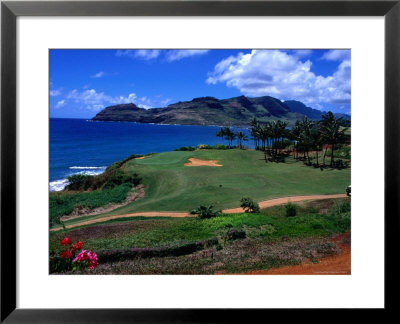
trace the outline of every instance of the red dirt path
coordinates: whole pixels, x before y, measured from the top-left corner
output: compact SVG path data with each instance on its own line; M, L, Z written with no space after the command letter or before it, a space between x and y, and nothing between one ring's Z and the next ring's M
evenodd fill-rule
M269 275L351 275L351 245L350 240L351 234L348 232L334 236L331 240L333 242L338 246L341 251L338 255L318 259L318 263L307 262L296 266L289 266L267 270L258 270L242 274Z

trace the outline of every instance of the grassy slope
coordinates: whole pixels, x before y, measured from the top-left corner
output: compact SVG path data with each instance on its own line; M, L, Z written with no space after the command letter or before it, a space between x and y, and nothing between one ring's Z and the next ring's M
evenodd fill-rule
M295 195L344 193L346 186L350 184L350 169L340 170L321 170L305 166L300 162L295 162L292 158L288 158L286 163L265 163L262 152L233 149L235 150L205 150L189 152L180 151L160 153L141 160L132 160L124 166L127 172L137 172L143 179L145 187L145 197L130 204L103 215L123 214L141 211L188 211L196 207L200 204L212 204L217 208L222 209L240 206L240 199L244 196L249 196L257 201L264 200L271 198ZM208 160L218 160L222 167L188 167L183 165L191 157Z
M300 207L296 217L285 217L285 207L277 206L266 209L258 214L225 214L215 218L202 220L195 218L155 219L139 219L128 222L108 222L109 225L96 225L69 230L65 233L61 232L50 234L50 249L59 253L62 247L58 242L66 235L71 237L72 241L80 240L84 242L85 248L97 251L102 249L163 246L176 242L202 240L217 236L221 237L230 228L241 228L245 230L248 238L262 238L277 239L283 236L294 238L313 237L319 237L347 230L350 226L350 213L347 209L344 213L338 212L338 207L344 206L348 208L351 201L347 198L339 200L330 200L318 202L321 206L316 208L312 207ZM319 207L328 207L331 201L335 203L330 209L330 215L322 215L318 214Z

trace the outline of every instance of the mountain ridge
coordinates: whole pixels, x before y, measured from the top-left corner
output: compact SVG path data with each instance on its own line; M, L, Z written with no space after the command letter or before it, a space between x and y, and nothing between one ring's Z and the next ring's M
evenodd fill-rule
M180 101L169 105L163 108L155 108L147 109L141 108L132 103L114 105L105 108L93 117L92 120L97 121L121 121L147 123L170 124L193 125L247 126L255 118L261 122L271 121L279 119L287 121L292 126L296 120L301 119L305 116L313 120L319 120L324 112L308 107L300 101L290 100L286 101L282 101L274 97L266 96L250 98L251 97L241 96L225 99L218 99L210 96L194 98L190 101ZM350 115L338 114L337 115L346 119L350 120Z

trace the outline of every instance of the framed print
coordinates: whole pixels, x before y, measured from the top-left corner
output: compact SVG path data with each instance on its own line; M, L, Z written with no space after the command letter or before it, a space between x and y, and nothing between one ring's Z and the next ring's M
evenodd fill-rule
M398 280L392 271L392 255L397 253L392 239L398 235L399 91L399 27L400 4L396 1L130 1L122 2L2 1L1 188L1 320L7 322L109 322L230 321L274 308L393 308L391 295Z

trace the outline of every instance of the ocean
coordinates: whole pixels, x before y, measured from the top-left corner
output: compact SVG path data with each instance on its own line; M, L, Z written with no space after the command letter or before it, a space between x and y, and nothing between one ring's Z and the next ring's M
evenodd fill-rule
M49 191L61 191L68 183L67 177L76 174L96 175L104 172L105 168L115 162L123 159L132 154L144 154L170 151L185 146L196 146L200 144L223 144L223 139L214 136L221 126L198 126L147 124L123 122L96 122L84 119L72 119L50 118L50 176ZM250 130L241 128L232 128L233 131L242 131L250 137ZM250 140L244 144L251 147L252 142Z

